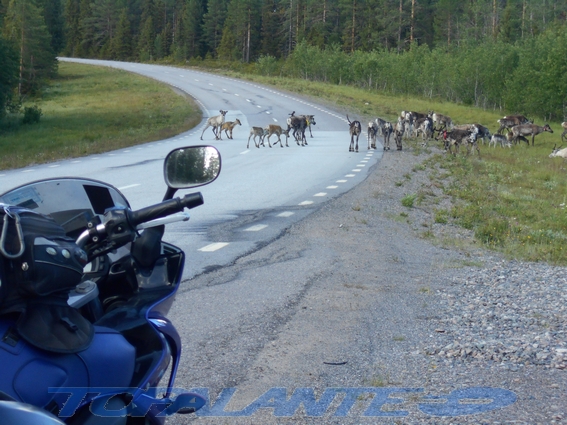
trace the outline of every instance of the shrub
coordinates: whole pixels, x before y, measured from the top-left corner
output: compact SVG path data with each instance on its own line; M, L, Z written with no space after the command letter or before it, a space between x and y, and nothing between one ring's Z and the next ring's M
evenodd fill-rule
M23 124L30 124L39 123L42 113L41 109L37 106L33 105L35 106L29 107L25 107L24 110Z

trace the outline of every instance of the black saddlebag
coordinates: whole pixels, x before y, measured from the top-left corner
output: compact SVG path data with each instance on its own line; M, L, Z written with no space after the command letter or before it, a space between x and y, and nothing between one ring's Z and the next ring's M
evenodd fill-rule
M50 217L21 207L0 205L0 315L11 314L21 315L18 321L22 337L40 348L63 352L70 352L86 348L92 337L92 330L89 322L76 311L66 304L68 292L80 282L83 274L83 268L87 261L86 253L76 245L74 240L67 237L62 227ZM46 332L65 342L61 345L50 344L45 341ZM41 326L34 326L39 321L43 322ZM34 332L34 328L43 331ZM68 338L62 336L67 332ZM52 332L47 331L51 326Z
M55 293L72 289L80 282L87 259L85 252L78 247L73 239L66 237L63 228L50 217L27 209L16 207L4 207L0 212L1 235L0 240L0 254L3 258L5 267L6 290L12 295L17 295L25 298L47 296Z

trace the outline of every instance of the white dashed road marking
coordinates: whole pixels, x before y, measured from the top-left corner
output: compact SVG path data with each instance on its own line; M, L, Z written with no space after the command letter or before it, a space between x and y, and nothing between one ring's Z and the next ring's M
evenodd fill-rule
M289 217L294 214L294 212L288 211L284 212L283 212L277 215L279 217Z
M247 231L259 231L264 229L269 226L263 224L259 224L259 225L252 226L244 230Z
M304 201L299 204L300 205L309 205L313 204L313 201Z
M121 191L131 188L136 187L141 185L139 184L134 184L130 185L118 188Z
M211 244L199 249L199 251L206 252L212 252L220 249L228 245L228 243L224 243L220 242L219 243L215 243Z

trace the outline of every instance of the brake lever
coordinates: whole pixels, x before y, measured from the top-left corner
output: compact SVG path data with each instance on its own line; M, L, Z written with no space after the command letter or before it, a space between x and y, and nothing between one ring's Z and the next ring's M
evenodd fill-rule
M181 221L187 221L191 218L189 212L183 211L183 212L156 219L151 221L140 224L136 227L136 230L142 230L147 228L154 227L171 223Z

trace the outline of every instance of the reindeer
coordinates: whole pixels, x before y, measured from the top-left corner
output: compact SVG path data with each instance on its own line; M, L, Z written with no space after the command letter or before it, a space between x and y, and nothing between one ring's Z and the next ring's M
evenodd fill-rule
M433 112L433 113L430 114L433 124L433 128L447 128L450 130L452 129L454 125L451 118L448 116Z
M489 147L493 144L495 149L497 144L500 144L501 148L506 146L510 149L512 145L511 142L508 138L508 137L501 134L495 134L493 135L492 135L490 140L489 143Z
M533 123L523 115L508 115L496 121L500 126L497 132L498 134L502 134L503 130L508 129L509 131L513 127L518 125L527 124Z
M225 117L228 111L219 110L220 114L220 115L215 116L211 117L207 120L206 126L203 131L201 136L201 140L203 140L203 138L202 137L206 129L210 128L208 127L213 127L213 132L215 135L216 140L219 140L220 134L220 128L223 123L224 123L225 119Z
M550 153L549 158L558 157L560 157L564 159L565 160L567 160L567 147L565 148L556 148L556 144L555 144L551 154Z
M281 126L273 124L270 124L264 128L265 133L267 136L268 144L270 144L270 137L275 134L276 136L277 134L278 140L274 143L274 147L277 143L280 143L280 145L283 149L283 143L281 139L281 135L284 134L286 137L286 147L289 147L288 143L289 133L289 129L283 130Z
M553 131L550 127L548 123L543 126L539 126L532 124L523 124L521 125L517 125L512 127L511 131L514 137L513 140L516 141L521 137L532 136L532 146L534 146L534 142L535 136L539 134L547 131L548 132L553 133Z
M562 121L561 126L564 130L561 135L561 141L567 140L567 122L563 122Z
M385 122L382 132L384 143L384 150L390 150L390 138L394 130L392 123L388 122Z
M314 115L300 115L300 117L302 116L306 118L307 122L307 128L308 128L310 133L310 137L313 138L312 132L311 129L311 125L316 125Z
M360 135L362 132L362 127L360 121L355 120L351 122L347 114L347 120L349 124L349 131L351 138L351 140L349 148L349 152L358 152L358 144ZM355 136L356 138L356 146L355 143Z
M475 140L482 139L484 145L484 141L487 140L490 142L491 136L492 136L488 128L477 123L472 124L467 124L455 125L452 129L463 130L467 130L475 133Z
M266 134L266 130L261 127L257 127L253 126L254 127L251 127L248 141L247 148L248 150L249 146L250 138L253 138L256 147L259 148L261 143L264 147L263 140L263 139ZM259 138L259 142L257 144L256 140L257 136Z
M426 138L432 138L434 133L434 129L433 122L432 118L428 117L422 118L417 120L415 124L415 137L418 137L421 132L423 141L422 145L425 146L427 145Z
M451 131L443 130L442 135L444 142L444 148L454 155L459 151L459 146L464 143L467 143L467 152L470 153L470 147L475 147L480 156L480 151L476 142L476 136L479 130L475 127L471 126L471 129L459 129L455 128ZM455 152L451 151L453 146L455 147Z
M402 145L403 137L406 132L406 129L409 128L410 124L400 117L398 117L398 121L397 122L393 128L393 132L394 140L396 143L397 150L402 150Z
M241 125L241 123L239 119L235 119L235 121L229 121L225 122L221 125L220 132L221 137L222 135L222 131L225 131L225 133L228 139L233 139L233 130L236 125Z
M308 144L307 143L305 135L305 131L309 124L309 123L305 115L299 116L295 116L295 111L293 111L287 121L288 126L287 131L293 129L293 135L298 145L304 146ZM301 145L299 142L299 135L301 138Z
M482 138L482 140L483 145L485 141L490 141L492 135L489 129L486 127L476 123L472 124L478 129L478 132L476 136L477 140Z
M514 135L511 131L508 131L506 137L510 145L513 144L515 144L520 141L524 141L529 147L529 143L528 139L523 136L519 135L518 136L515 140Z
M406 124L404 128L406 137L411 137L412 134L417 121L431 116L433 112L424 113L412 111L402 111L402 116L401 114L402 119Z
M376 149L376 139L378 134L384 136L384 126L386 125L386 121L380 118L376 118L374 121L370 121L368 124L367 134L368 138L368 149Z

